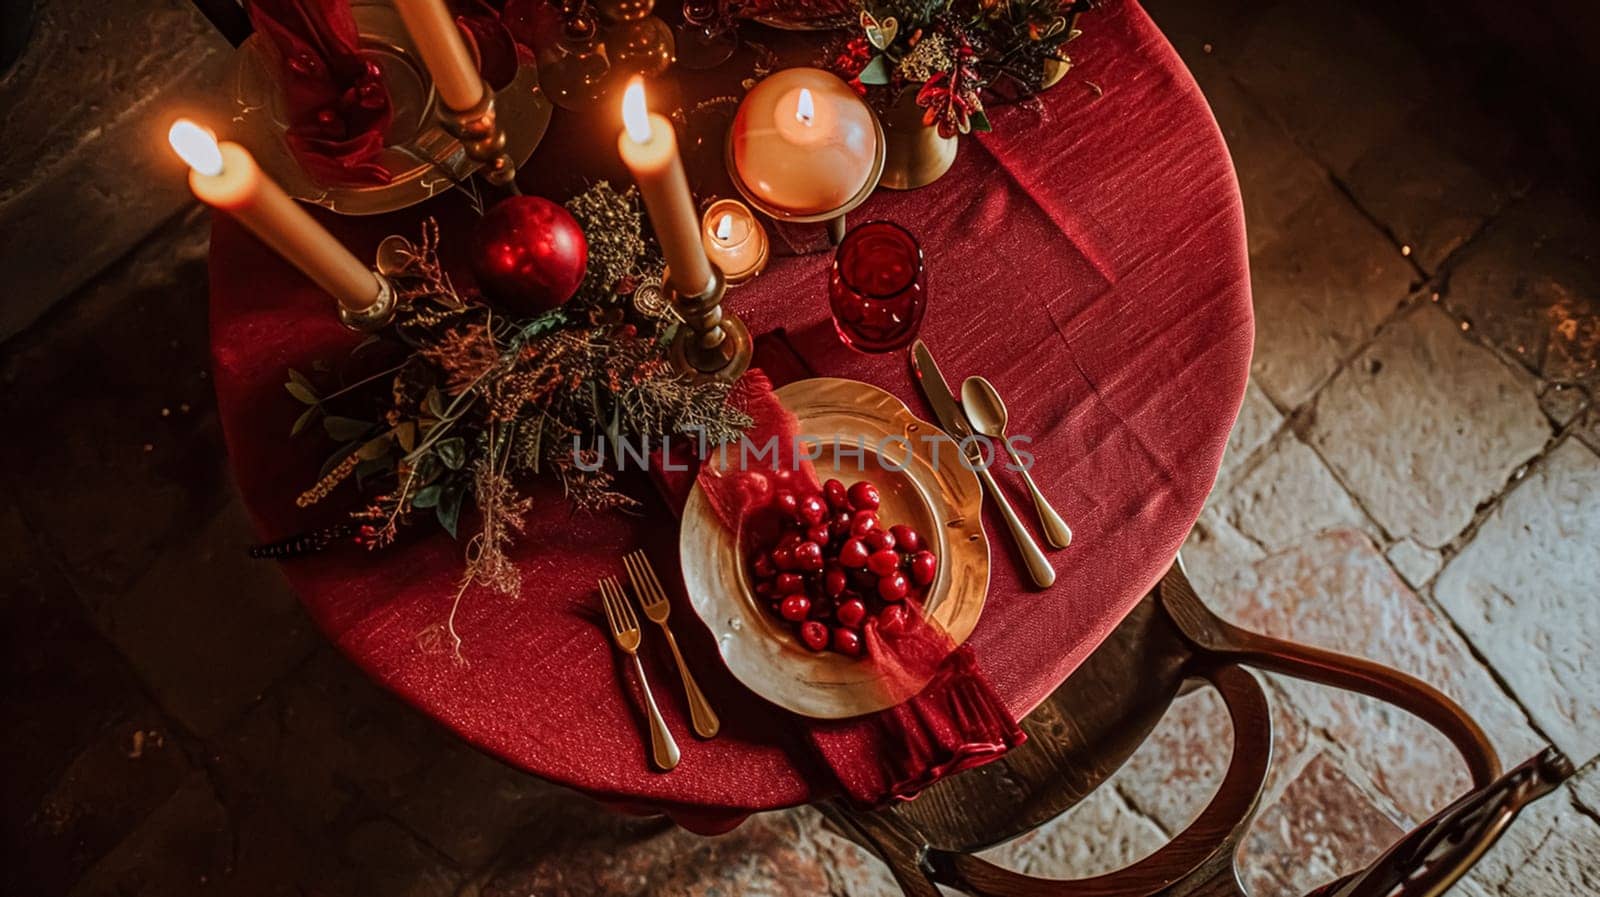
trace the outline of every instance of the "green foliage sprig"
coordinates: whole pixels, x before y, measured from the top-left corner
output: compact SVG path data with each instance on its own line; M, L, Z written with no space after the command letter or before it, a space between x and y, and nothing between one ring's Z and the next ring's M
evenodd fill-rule
M666 354L679 321L659 297L661 265L644 240L634 193L618 193L602 182L567 204L591 244L586 279L569 303L531 318L511 318L455 288L437 260L437 225L426 223L420 243L405 246L402 269L391 276L398 302L394 324L357 346L352 358L371 372L333 390L320 389L313 376L289 369L284 389L306 407L291 427L294 435L316 427L337 444L314 484L296 500L303 507L321 502L352 480L363 499L352 515L356 543L374 549L391 545L406 525L428 518L457 538L468 506L476 525L465 541L466 566L444 633L460 654L453 622L462 594L475 583L504 595L517 595L522 579L506 553L534 505L518 486L529 477L549 477L560 483L571 507L586 510L634 507L638 501L616 490L614 474L598 462L600 437L616 443L692 432L714 444L738 437L751 419L728 403L728 384L698 383L675 369Z

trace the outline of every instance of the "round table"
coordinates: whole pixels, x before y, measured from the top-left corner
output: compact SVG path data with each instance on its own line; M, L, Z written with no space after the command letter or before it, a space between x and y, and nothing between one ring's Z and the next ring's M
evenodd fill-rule
M1072 548L1051 554L1059 581L1045 592L1030 588L991 504L985 518L995 560L986 612L969 642L996 692L1019 720L1063 682L1165 571L1203 506L1245 389L1253 333L1242 209L1228 153L1198 87L1149 18L1131 2L1111 2L1084 17L1071 73L1039 101L992 110L994 133L964 140L952 172L927 189L876 194L854 217L892 219L908 225L925 245L931 300L922 335L951 379L982 373L996 384L1012 410L1012 431L1034 437L1035 478L1076 531ZM715 740L693 739L668 657L651 651L646 661L684 760L671 774L653 773L631 686L605 632L594 587L598 576L621 573L621 554L642 545L664 573L676 572L676 529L664 504L652 499L642 515L570 513L555 489L539 488L537 508L514 554L526 573L523 594L516 600L469 592L457 619L466 663L428 644L455 592L463 547L440 532L376 554L342 549L282 565L318 626L371 676L472 743L523 769L629 808L663 810L706 830L750 812L802 804L827 795L830 781L797 733L802 721L753 697L728 675L673 579L676 629L724 726ZM293 505L330 447L315 436L287 437L299 408L284 392L285 369L342 359L360 338L338 325L329 299L230 220L219 215L213 231L211 325L218 402L238 485L263 538L279 538L339 517L339 507L306 512ZM759 279L730 293L729 305L758 333L778 331L816 373L865 380L899 395L920 417L931 418L901 353L867 357L843 348L832 331L824 296L828 253L776 258ZM596 176L623 185L610 107L582 117L560 114L523 174L529 190L562 199ZM462 201L442 199L377 219L322 219L366 258L390 232L414 237L425 215L441 221L445 262L459 257L470 212ZM695 174L696 195L731 194L710 175ZM1026 510L1026 495L1012 482L1012 501Z

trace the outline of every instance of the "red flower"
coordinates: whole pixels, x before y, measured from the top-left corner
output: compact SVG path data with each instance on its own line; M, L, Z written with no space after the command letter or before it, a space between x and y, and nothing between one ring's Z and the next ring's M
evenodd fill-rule
M963 89L952 90L949 85L951 73L942 71L935 74L927 80L917 94L916 103L924 108L923 125L936 126L941 137L948 138L971 131L971 112L980 107L975 91Z

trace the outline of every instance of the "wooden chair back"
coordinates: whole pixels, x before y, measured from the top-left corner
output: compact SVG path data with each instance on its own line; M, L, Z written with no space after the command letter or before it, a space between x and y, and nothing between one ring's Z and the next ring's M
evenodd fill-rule
M1455 702L1422 681L1379 664L1249 632L1220 619L1201 602L1180 563L1175 563L1159 584L1073 676L1022 723L1030 741L995 763L939 782L913 801L871 812L832 803L822 808L834 824L884 859L903 891L911 897L937 897L939 884L984 897L1247 897L1236 867L1237 849L1258 803L1271 761L1272 725L1263 688L1248 666L1360 693L1401 707L1441 731L1458 749L1474 781L1472 791L1408 834L1366 868L1319 887L1307 897L1436 897L1466 873L1527 803L1547 793L1572 773L1572 764L1552 747L1501 777L1495 751L1474 721ZM1002 868L973 854L1023 834L1064 812L1105 781L1142 743L1180 692L1195 686L1214 688L1224 701L1233 730L1233 754L1212 802L1169 843L1137 863L1104 875L1074 880L1041 879Z

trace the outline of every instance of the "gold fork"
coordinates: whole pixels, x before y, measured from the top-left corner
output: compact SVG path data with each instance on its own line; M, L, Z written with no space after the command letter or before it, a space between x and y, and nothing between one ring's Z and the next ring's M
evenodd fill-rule
M606 577L598 580L604 607L612 634L619 648L630 657L644 694L647 707L651 734L653 761L663 771L673 769L680 760L680 752L664 722L652 694L644 670L637 653L641 638L639 625L619 582L615 577Z
M630 581L647 618L659 625L664 633L682 680L691 714L694 731L702 738L713 738L719 731L720 721L688 669L668 622L670 606L667 596L647 557L642 550L637 550L625 556L624 560Z

